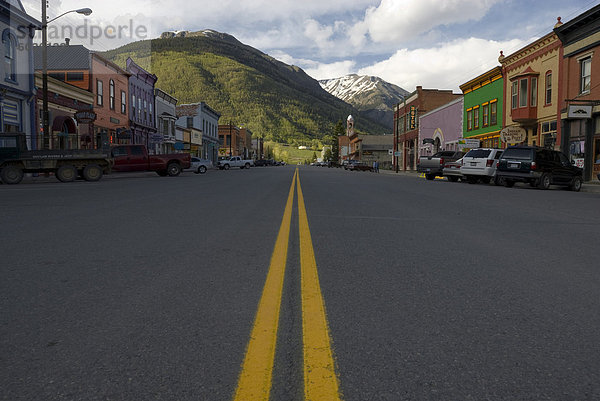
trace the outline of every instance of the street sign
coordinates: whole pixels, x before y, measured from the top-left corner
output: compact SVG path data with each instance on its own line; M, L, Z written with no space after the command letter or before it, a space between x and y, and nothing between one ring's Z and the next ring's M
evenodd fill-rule
M458 148L461 149L472 149L480 147L480 140L478 139L474 139L467 138L463 139L459 139L458 142Z

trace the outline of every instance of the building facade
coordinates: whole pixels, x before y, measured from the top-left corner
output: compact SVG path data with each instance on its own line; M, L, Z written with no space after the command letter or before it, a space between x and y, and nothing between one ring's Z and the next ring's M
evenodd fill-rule
M504 99L505 109L503 115L503 127L517 126L525 130L526 136L523 143L534 146L541 146L559 150L561 141L561 128L558 122L560 115L560 101L563 97L561 92L562 88L559 84L562 62L561 58L562 48L561 42L556 33L552 32L505 57L502 52L498 60L501 64L504 80Z
M48 144L48 149L87 149L92 147L93 125L96 116L93 110L94 95L88 91L48 76L48 103L50 136ZM43 94L41 90L36 93L36 125L42 128ZM36 87L42 88L42 72L35 72L35 79ZM38 136L38 147L42 147L42 138Z
M243 156L243 140L240 128L231 123L224 125L218 125L219 145L220 143L219 152L219 157Z
M466 138L480 140L480 147L493 148L499 148L503 146L500 140L500 132L503 127L503 98L504 82L502 74L502 68L498 66L459 86L462 91L464 96L464 109L462 115L463 124L462 131L462 137Z
M394 111L394 134L397 139L395 143L395 152L399 152L400 156L394 157L394 166L398 166L400 170L416 170L418 162L419 141L419 117L424 114L456 99L462 96L461 94L453 94L451 90L424 89L419 85L414 92L406 96L402 103L397 104Z
M561 144L562 149L576 165L582 168L584 180L596 179L600 171L600 59L600 6L596 6L564 24L557 26L554 31L563 45L561 53L562 71L560 78L560 84L564 89L564 95L560 103L560 125L563 133Z
M158 148L158 153L170 153L175 151L174 146L176 142L175 126L177 118L176 113L176 107L178 100L165 92L155 87L155 106L157 123L156 124L158 134L163 136L162 144Z
M129 123L132 143L146 145L150 153L157 153L161 149L164 136L157 134L155 112L154 107L155 101L154 97L155 85L158 78L141 67L129 57L126 62L126 71L130 74L129 81ZM109 94L113 94L113 88L109 86Z
M463 111L464 107L463 98L461 97L455 100L424 114L420 117L419 128L419 157L425 157L430 156L442 150L458 150L459 145L458 140L462 138L463 130Z
M34 66L32 50L32 41L36 29L41 29L41 23L28 15L25 11L23 6L19 0L4 1L0 0L0 30L4 52L4 61L0 66L0 132L22 132L27 134L27 141L30 149L35 149L37 144L37 134L38 130L35 123L35 97Z
M202 132L202 144L199 156L210 161L215 165L218 158L219 141L218 130L218 122L221 114L211 108L204 102L178 105L176 109L177 117L176 125L188 128L194 128Z

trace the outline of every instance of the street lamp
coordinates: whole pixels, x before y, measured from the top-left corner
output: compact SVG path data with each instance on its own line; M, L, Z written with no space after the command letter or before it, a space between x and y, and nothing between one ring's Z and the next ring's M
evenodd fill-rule
M42 92L43 90L43 109L42 113L43 131L43 148L49 148L49 143L50 138L49 133L49 120L48 101L47 60L47 28L48 24L65 15L73 12L87 16L89 16L93 11L89 8L84 8L68 11L50 20L47 20L46 7L47 9L47 0L42 0L42 65L43 73L42 77L43 85ZM45 143L47 139L48 143Z

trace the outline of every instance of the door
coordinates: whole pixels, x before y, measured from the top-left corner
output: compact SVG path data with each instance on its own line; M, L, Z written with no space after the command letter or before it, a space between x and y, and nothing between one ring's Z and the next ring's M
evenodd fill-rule
M144 171L148 169L146 154L142 145L130 146L130 158L129 162L131 166L131 171Z
M124 146L116 146L111 149L111 153L114 160L114 164L113 169L115 171L130 171L131 167L129 161L129 155L128 148Z

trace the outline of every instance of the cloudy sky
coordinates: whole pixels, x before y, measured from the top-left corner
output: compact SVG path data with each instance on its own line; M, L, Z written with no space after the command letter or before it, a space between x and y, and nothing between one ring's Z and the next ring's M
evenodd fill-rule
M60 42L64 29L74 44L82 44L97 50L109 50L131 41L156 37L166 30L198 30L211 29L233 35L239 40L287 63L299 66L316 79L334 78L353 73L379 76L412 92L418 84L428 88L457 89L459 85L495 66L501 49L507 55L533 40L550 32L559 16L566 22L598 4L600 0L364 0L198 0L49 0L48 17L53 18L69 10L87 7L94 9L90 18L71 13L52 23L49 28L50 41ZM28 12L40 18L40 0L22 0ZM70 34L68 28L80 28Z

